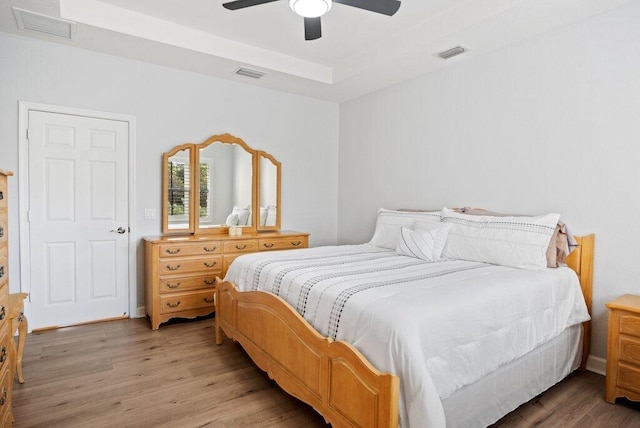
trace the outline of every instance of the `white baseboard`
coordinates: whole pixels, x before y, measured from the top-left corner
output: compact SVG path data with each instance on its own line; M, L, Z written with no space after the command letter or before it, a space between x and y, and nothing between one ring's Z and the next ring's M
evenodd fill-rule
M606 359L598 357L591 355L588 356L586 368L589 371L605 376L606 374Z
M144 307L138 307L135 314L132 314L132 318L141 318L146 316L146 307L142 306Z

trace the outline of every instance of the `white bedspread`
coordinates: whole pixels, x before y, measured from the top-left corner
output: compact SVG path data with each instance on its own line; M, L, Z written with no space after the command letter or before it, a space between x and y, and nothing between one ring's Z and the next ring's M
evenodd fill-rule
M561 333L567 327L589 319L577 276L568 268L531 271L465 261L445 261L430 263L417 259L398 255L393 251L365 245L314 248L302 250L256 253L240 257L232 263L225 279L234 283L242 290L265 290L282 297L322 334L354 344L380 371L394 373L400 377L400 424L404 427L444 427L446 423L441 401L463 386L470 384L503 365L518 358Z

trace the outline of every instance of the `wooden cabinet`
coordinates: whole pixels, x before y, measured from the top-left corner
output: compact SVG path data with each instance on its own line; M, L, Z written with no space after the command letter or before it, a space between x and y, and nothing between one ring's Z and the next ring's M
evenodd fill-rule
M609 311L607 367L605 393L606 402L614 403L617 397L624 397L636 401L640 401L640 296L630 295L624 295L606 305Z
M7 222L8 214L8 204L7 177L12 175L12 173L0 169L0 427L11 426L12 414L11 396L15 365L15 354L14 348L11 343L12 337L12 332L9 332L9 315L10 311L9 304L8 257L9 259Z
M308 234L304 233L282 231L240 236L213 235L203 236L192 235L187 237L169 236L145 238L145 299L146 311L150 318L152 329L157 329L161 323L177 317L190 318L210 314L215 310L214 295L216 277L223 278L234 259L241 255L261 251L292 249L308 247Z

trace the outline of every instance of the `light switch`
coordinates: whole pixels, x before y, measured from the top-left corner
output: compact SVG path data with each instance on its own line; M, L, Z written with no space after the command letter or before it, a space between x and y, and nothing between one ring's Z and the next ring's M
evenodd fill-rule
M145 220L153 220L157 219L157 210L153 208L145 208L144 212L144 216Z

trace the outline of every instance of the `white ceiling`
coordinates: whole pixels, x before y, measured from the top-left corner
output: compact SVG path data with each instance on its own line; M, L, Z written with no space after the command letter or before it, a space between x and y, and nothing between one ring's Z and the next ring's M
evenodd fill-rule
M303 19L291 11L286 0L230 11L222 7L223 0L4 0L0 6L0 31L10 32L211 75L265 87L337 102L349 100L430 71L453 64L549 30L620 6L633 0L403 0L399 11L391 17L337 4L322 19L322 38L312 41L304 41ZM19 29L13 14L12 6L77 22L77 30L72 41ZM466 46L470 52L445 61L433 55L456 45ZM259 80L238 76L233 72L241 66L265 72L266 76Z

